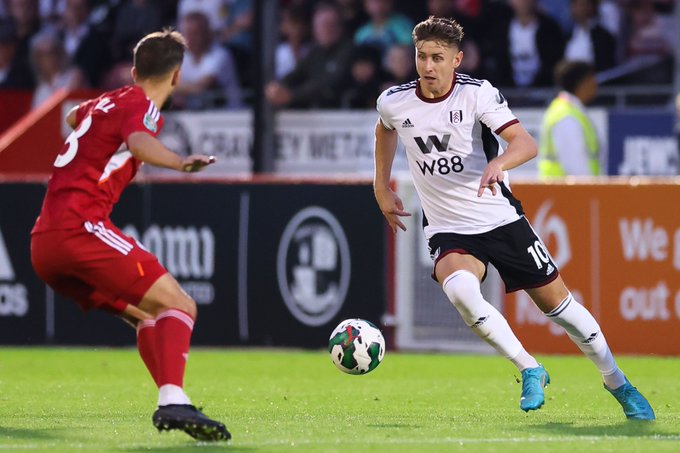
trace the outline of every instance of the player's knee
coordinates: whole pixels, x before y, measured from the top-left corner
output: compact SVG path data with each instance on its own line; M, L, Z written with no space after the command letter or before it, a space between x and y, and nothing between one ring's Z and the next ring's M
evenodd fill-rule
M453 273L445 279L442 288L453 305L457 308L460 306L469 306L475 303L482 298L479 280L470 272L465 270L461 270Z
M182 297L173 298L169 305L167 305L167 309L175 309L183 311L189 315L195 320L197 315L197 306L194 300L189 296L183 293Z
M453 273L444 280L443 289L449 299L460 314L464 321L468 326L472 326L479 318L487 305L482 296L479 281L475 275L467 271L462 270Z

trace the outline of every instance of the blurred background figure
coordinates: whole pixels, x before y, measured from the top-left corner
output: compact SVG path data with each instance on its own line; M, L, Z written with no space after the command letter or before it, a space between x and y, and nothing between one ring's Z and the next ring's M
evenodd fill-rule
M365 12L363 4L363 0L336 0L336 3L339 5L344 24L344 29L348 36L354 36L357 30L369 20L369 16Z
M218 37L219 41L229 47L233 53L243 54L243 59L252 52L253 40L252 30L253 20L253 0L226 0L227 11L224 24L219 32ZM236 60L241 62L243 60Z
M127 0L121 5L116 14L113 29L112 43L113 57L116 62L123 60L131 60L132 50L137 42L144 36L149 33L160 30L163 25L162 19L160 11L156 6L154 0Z
M18 51L20 43L13 23L5 20L0 23L0 90L24 90L33 88L33 77L29 66L26 60L18 56Z
M368 45L376 47L383 56L389 47L395 44L412 44L412 39L411 34L413 29L414 23L407 17L394 11L393 4L393 0L364 0L364 6L366 11L370 18L370 21L359 28L354 36L354 42L358 45Z
M28 79L23 83L23 87L34 88L34 80L30 68L30 42L32 38L41 28L41 24L38 7L38 0L9 0L5 3L8 4L9 17L16 37L16 43L14 53L14 66L22 71L28 69Z
M59 23L61 17L64 13L66 4L66 0L39 0L39 15L43 25L55 25Z
M180 30L186 39L187 45L181 72L180 83L175 92L173 100L179 107L190 109L200 109L221 106L231 109L241 108L242 104L242 95L234 61L229 51L215 42L214 37L209 25L209 21L204 13L196 11L185 14L180 21Z
M209 27L216 36L218 34L225 24L228 11L227 4L227 0L179 0L177 7L177 19L179 23L185 15L195 12L202 12L209 19Z
M385 66L387 73L388 80L383 85L383 90L395 85L401 85L412 81L418 78L415 66L415 53L413 45L393 45L388 51L385 60Z
M275 64L276 78L281 79L293 70L301 59L306 56L311 47L310 36L310 20L307 8L300 6L292 5L282 11L280 27L281 34L285 40L277 45L275 57Z
M64 45L65 52L70 62L78 67L83 74L87 83L91 87L98 87L103 74L111 67L112 60L109 46L104 35L88 22L91 9L88 0L66 0L65 11L57 32Z
M253 0L180 0L178 4L177 13L178 24L188 14L195 12L201 12L208 18L209 26L215 38L215 42L226 47L234 64L237 76L242 86L249 86L252 78L252 67L251 62L253 42L252 26L253 22Z
M678 24L675 23L673 17L660 14L655 10L655 5L653 0L632 0L629 4L629 13L631 32L627 44L628 56L653 55L657 55L663 57L669 57L673 55L674 45L677 45L677 34Z
M345 37L343 26L343 20L340 9L332 2L318 3L313 16L313 32L314 42L309 52L298 64L295 69L280 81L273 81L268 84L265 91L266 96L270 103L277 107L304 108L339 108L342 90L348 79L353 47L351 41Z
M571 13L574 23L573 27L567 38L564 58L568 60L577 60L590 62L598 72L611 67L616 63L617 52L615 39L609 31L598 22L598 8L599 0L571 0Z
M80 88L84 85L83 75L77 67L69 66L61 40L53 30L45 30L35 35L31 42L31 60L37 83L35 90L32 104L33 108L37 107L58 90L63 89L70 91Z
M360 46L355 49L351 64L350 77L350 81L346 90L344 91L341 104L343 108L356 109L371 109L375 107L377 99L382 90L381 90L388 77L382 67L380 51L370 46Z
M561 90L557 97L550 104L543 118L539 147L539 176L545 178L557 177L569 175L580 176L595 176L600 174L599 154L600 146L597 132L585 109L585 105L594 99L597 93L597 85L594 68L589 62L575 61L563 61L557 67L555 77L557 83Z
M510 7L510 14L500 20L498 26L489 26L490 49L492 53L489 57L494 60L492 66L493 73L486 76L497 85L523 87L534 86L550 86L553 82L553 72L556 64L562 57L564 50L564 39L561 28L556 21L538 10L535 0L508 0Z

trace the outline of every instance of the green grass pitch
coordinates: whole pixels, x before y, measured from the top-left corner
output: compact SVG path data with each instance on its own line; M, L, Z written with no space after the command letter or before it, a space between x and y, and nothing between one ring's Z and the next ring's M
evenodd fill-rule
M583 357L544 356L540 358L553 377L543 410L527 414L518 409L520 386L515 380L515 368L501 358L487 356L389 353L376 371L364 376L349 376L337 371L324 351L199 349L192 351L187 372L187 390L196 405L203 406L206 414L224 421L235 438L226 444L201 444L178 432L157 434L150 421L157 393L134 349L87 349L1 348L0 353L0 451L150 451L225 450L249 452L272 451L346 452L513 451L555 451L680 452L680 359L622 357L618 361L633 383L647 395L659 418L655 423L627 422L615 400L604 390L593 365Z

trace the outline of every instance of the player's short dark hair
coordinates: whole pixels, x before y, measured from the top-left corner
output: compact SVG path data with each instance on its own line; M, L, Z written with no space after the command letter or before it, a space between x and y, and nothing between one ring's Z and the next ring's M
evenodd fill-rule
M156 78L164 76L173 71L181 65L186 47L186 42L183 36L177 31L170 29L164 29L163 31L151 33L145 36L138 42L133 51L134 59L134 66L137 72L137 76L142 79Z
M573 93L584 80L595 74L595 69L590 63L583 61L562 61L557 64L555 71L555 83L562 89L571 93Z
M429 18L417 24L413 29L412 36L413 42L416 43L423 41L433 41L445 43L449 46L455 46L459 48L464 35L463 27L453 19L431 16Z

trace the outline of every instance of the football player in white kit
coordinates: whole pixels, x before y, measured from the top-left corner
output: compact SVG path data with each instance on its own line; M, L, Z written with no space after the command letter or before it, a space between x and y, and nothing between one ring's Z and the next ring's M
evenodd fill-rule
M421 201L424 215L424 230L434 261L433 275L469 327L520 370L522 377L521 409L527 411L539 409L544 403L544 387L551 381L547 372L524 348L501 313L483 298L480 288L488 263L492 263L499 271L508 292L525 290L541 310L554 322L563 327L570 338L601 372L605 388L617 399L629 419L652 420L656 417L650 405L619 369L597 322L588 310L576 300L566 287L553 260L523 214L522 206L506 185L507 171L535 157L537 153L537 145L511 112L503 95L487 81L455 73L463 58L460 46L464 30L453 20L431 17L415 26L413 33L419 80L385 90L376 102L380 117L375 128L375 196L381 210L394 231L405 228L399 216L408 216L400 199L390 188L391 169L399 136L405 146L410 172ZM507 148L501 154L494 132L507 142Z

